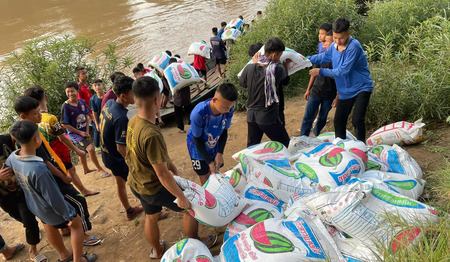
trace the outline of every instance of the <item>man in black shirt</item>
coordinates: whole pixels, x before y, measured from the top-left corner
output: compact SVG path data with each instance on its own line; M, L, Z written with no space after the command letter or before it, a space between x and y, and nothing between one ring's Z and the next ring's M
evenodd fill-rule
M317 76L311 76L310 82L308 88L305 93L304 97L308 102L306 106L303 120L300 133L300 136L304 135L309 136L314 119L320 105L320 109L316 124L313 130L313 135L318 136L326 123L328 114L332 107L335 107L338 99L334 78L319 75ZM333 42L332 30L326 33L326 38L323 46L326 51ZM316 67L332 69L332 63L325 63L318 66L314 66Z
M240 86L248 89L247 113L248 135L247 146L251 146L260 143L263 135L266 134L271 140L280 142L287 147L289 143L289 137L279 115L279 97L277 93L281 85L288 85L289 79L286 68L290 60L286 60L282 66L279 62L281 56L286 47L280 38L273 37L268 39L265 45L265 54L261 57L258 52L253 58L254 64L250 64L245 67L242 74L239 79Z

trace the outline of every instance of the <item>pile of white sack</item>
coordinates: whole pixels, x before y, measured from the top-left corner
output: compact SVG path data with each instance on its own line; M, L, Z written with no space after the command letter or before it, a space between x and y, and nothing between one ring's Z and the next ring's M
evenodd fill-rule
M176 181L192 204L191 215L204 224L215 227L227 225L220 254L214 257L202 242L191 239L181 240L168 250L161 261L348 261L377 261L382 255L376 251L381 245L395 252L416 244L423 234L421 227L448 218L446 214L417 200L424 190L425 182L422 178L422 171L418 164L407 152L397 145L378 144L374 146L368 146L363 142L357 141L349 131L346 140L334 139L334 133L325 133L318 137L293 137L288 148L277 142L269 141L240 151L232 155L238 165L223 174L213 174L204 187L176 176ZM393 216L398 216L409 225L405 228L392 222Z

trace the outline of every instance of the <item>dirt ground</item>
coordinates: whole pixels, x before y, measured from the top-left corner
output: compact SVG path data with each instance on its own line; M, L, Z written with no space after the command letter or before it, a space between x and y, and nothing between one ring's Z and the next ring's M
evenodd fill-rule
M98 190L102 193L87 198L93 229L90 233L104 239L103 244L93 247L85 247L86 251L96 253L99 257L99 261L149 261L150 247L143 232L144 226L144 215L140 215L135 221L127 221L124 210L117 197L115 181L113 177L103 178L97 173L92 173L88 175L83 175L80 167L77 167L77 171L85 185L90 189ZM447 147L450 141L450 129L447 125L426 134L432 138L430 143L423 143L419 145L406 147L407 151L416 159L424 171L434 170L443 164L441 149ZM167 126L162 129L172 159L185 178L196 181L197 177L192 168L186 145L186 134L178 134L173 118L166 120ZM237 164L230 156L234 153L245 148L247 136L246 112L237 112L233 118L225 151L225 166L220 170L224 172ZM171 211L169 217L159 222L161 238L165 240L167 249L185 236L182 230L182 215ZM285 113L287 121L286 125L289 136L298 136L305 105L304 97L300 96L287 100ZM11 244L19 242L25 242L25 233L21 223L15 221L0 209L0 232L7 243ZM212 249L212 254L217 255L220 251L225 227L215 228L200 225L199 229L200 235L219 234L219 240L216 246ZM38 247L41 253L47 256L50 261L56 261L58 257L56 253L46 240L45 233L42 228L42 239ZM25 261L29 259L27 251L21 251L13 261ZM329 121L323 131L332 131L332 119L334 109L330 112ZM139 201L128 191L130 201L133 206L138 205ZM70 248L70 238L64 237L66 246Z

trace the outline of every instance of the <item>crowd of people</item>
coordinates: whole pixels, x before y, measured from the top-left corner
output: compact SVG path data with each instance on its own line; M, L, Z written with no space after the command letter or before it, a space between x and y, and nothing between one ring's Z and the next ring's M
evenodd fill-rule
M199 239L209 247L215 246L218 235L200 236L198 232L198 222L186 211L191 205L175 181L173 175L183 176L170 157L161 128L164 124L158 111L169 102L170 91L163 72L157 72L164 84L162 92L155 78L146 75L151 71L139 63L133 71L134 79L118 71L111 75L112 89L105 93L103 80L97 79L92 82L93 96L89 89L87 69L76 67L78 82L69 81L63 86L68 99L61 107L61 118L47 112L47 103L51 103L43 88L37 85L29 87L13 104L20 120L12 125L10 133L0 136L2 163L0 174L0 207L11 216L24 224L30 257L35 262L49 261L36 249L40 239L37 217L41 220L48 240L58 254L59 261L96 261L97 255L83 252L83 246L100 245L101 239L87 233L92 228L86 197L99 194L83 184L72 163L70 149L78 156L84 173L98 172L103 179L113 175L116 181L118 198L126 213L126 219L131 220L145 212L145 236L151 246L150 258L161 258L165 250L165 243L160 237L158 222L169 214L162 207L183 213L183 228L187 237ZM332 107L336 107L334 122L336 137L345 138L347 119L353 108L352 122L359 140L365 141L365 114L373 87L365 54L357 40L351 37L349 20L340 17L333 24L325 23L319 28L318 54L307 57L315 66L310 71L311 78L304 97L308 101L299 135L309 135L316 115L317 121L312 133L318 136L326 123L328 114ZM280 38L271 37L264 44L264 55L258 53L263 43L255 43L249 47L249 55L254 62L246 66L239 80L239 85L248 90L247 111L248 128L247 147L260 143L264 133L269 139L289 146L289 135L285 127L283 87L290 83L287 68L290 61L279 61L286 46ZM184 133L183 110L189 115L189 127L186 140L188 153L201 185L205 184L212 173L219 172L224 163L223 156L238 94L237 88L233 84L224 82L217 87L214 97L201 102L191 109L190 88L184 88L172 95L178 132ZM227 63L229 57L225 44L220 37L226 25L212 29L213 36L210 41L219 76L225 77L221 67ZM8 247L0 236L0 250L6 259L12 258L24 245ZM194 67L206 78L205 58L195 56ZM130 206L127 192L127 183L133 195L140 200L141 206ZM127 106L136 104L138 114L128 119ZM70 235L72 251L67 250L62 235ZM96 169L88 168L87 153ZM97 159L97 153L101 153L101 160L108 171L104 169ZM178 63L180 57L173 56L168 63Z

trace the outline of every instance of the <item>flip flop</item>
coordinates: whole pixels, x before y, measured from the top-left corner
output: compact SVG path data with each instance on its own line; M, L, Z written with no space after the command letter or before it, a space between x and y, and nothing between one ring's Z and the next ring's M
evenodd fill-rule
M159 214L158 219L158 220L162 220L167 218L169 214L169 212L167 211L162 210Z
M217 241L218 237L217 235L209 235L207 240L203 243L209 248L210 248L214 247ZM209 245L207 244L210 243Z
M184 130L179 130L176 132L181 133L186 133L186 131Z
M10 260L20 251L25 247L25 244L23 243L19 243L15 245L15 248L11 256L8 258L5 257L5 259L6 261Z
M154 251L152 247L150 254L150 259L160 259L162 256L158 258L154 255ZM161 246L162 244L163 254L165 251L165 242L164 240L160 240L159 242Z
M107 173L102 174L101 176L102 178L106 178L111 176L111 174L106 172Z
M88 261L86 262L95 262L97 260L98 256L95 254L86 254L82 256Z
M48 261L47 257L41 254L38 255L32 259L34 262L43 262L44 260L48 262Z
M84 241L83 244L85 246L95 246L101 243L102 241L103 240L99 239L95 236L93 236L93 237Z

